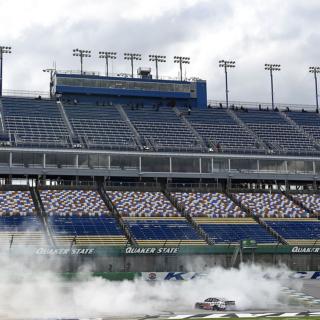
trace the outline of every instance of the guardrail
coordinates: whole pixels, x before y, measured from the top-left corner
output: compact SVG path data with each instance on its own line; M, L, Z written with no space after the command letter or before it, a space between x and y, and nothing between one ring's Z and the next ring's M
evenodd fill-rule
M263 110L268 110L272 111L272 104L270 103L255 101L241 101L235 100L233 101L229 101L229 108L232 109L236 109L241 110L241 107L245 109L259 109L259 107ZM283 110L300 111L304 110L307 111L316 111L316 106L314 105L301 104L281 103L275 103L275 107L279 110ZM217 100L209 99L207 100L208 106L226 108L226 101L224 100Z
M58 74L76 75L91 76L101 76L106 77L106 73L105 72L93 71L83 71L81 74L81 70L56 70L57 75ZM131 73L128 73L121 72L117 73L108 73L108 77L123 78L132 78L132 77ZM166 76L159 76L158 79L154 78L150 79L157 80L168 80L181 81L180 77ZM201 79L197 77L192 77L186 78L186 77L181 80L185 81L192 82L203 79ZM134 73L133 78L134 79L142 79L139 75L135 74Z
M50 97L50 96L49 92L45 91L40 91L22 90L4 90L3 92L3 96L8 96L21 97L25 97L38 98L40 97L45 99L49 99Z

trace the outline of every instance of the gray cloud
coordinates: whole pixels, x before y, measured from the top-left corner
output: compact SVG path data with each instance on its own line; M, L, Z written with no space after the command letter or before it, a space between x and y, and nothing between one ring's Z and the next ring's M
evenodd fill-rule
M96 58L98 50L113 50L119 52L119 57L113 68L115 72L129 72L130 68L127 62L122 59L123 52L139 52L145 54L141 65L150 66L147 55L151 53L167 54L169 61L161 66L161 74L176 76L179 69L172 62L172 56L176 54L190 56L192 62L187 70L188 74L208 79L208 97L215 99L224 99L224 83L223 72L218 66L218 60L222 58L237 60L237 66L230 74L230 95L232 99L252 101L256 100L270 101L269 75L263 69L264 62L282 63L282 71L275 75L276 100L281 102L314 104L314 97L312 77L307 72L307 66L320 64L317 44L320 38L320 23L318 18L320 11L320 3L315 0L308 0L308 4L297 0L271 0L267 1L255 0L201 0L177 1L140 0L104 1L96 0L79 2L74 0L58 1L59 9L51 14L43 3L49 4L49 0L40 1L32 0L34 7L31 12L30 22L24 19L22 13L17 18L13 9L0 0L0 12L6 9L8 19L16 19L16 25L6 32L4 26L0 24L0 39L13 46L13 54L5 60L5 88L16 89L46 90L48 85L48 77L40 70L51 65L54 59L59 69L79 69L79 62L72 54L72 49L78 47L92 49L95 57L85 61L85 67L89 70L104 71L103 62ZM38 17L42 13L45 17Z

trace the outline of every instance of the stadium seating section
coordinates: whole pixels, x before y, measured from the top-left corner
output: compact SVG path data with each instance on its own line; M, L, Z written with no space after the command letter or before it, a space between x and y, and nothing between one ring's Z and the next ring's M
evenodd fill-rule
M234 195L238 201L239 201L251 211L255 215L262 217L271 217L276 218L278 217L289 218L308 217L310 214L298 206L284 195L280 193L234 193Z
M47 244L44 234L43 229L40 222L36 216L23 216L16 215L12 216L0 216L0 245L2 246L9 247L10 242L12 246L23 245L36 245L38 246Z
M0 191L0 245L8 246L11 241L13 245L20 245L24 244L29 245L38 245L46 243L42 227L36 216L36 212L30 192L26 191Z
M213 148L220 152L240 152L259 153L263 151L259 148L259 144L253 136L236 122L229 114L226 109L214 108L216 109L210 108L202 110L194 109L189 114L182 108L179 110L184 113L187 119L203 138L208 146Z
M144 140L148 142L157 151L201 151L202 147L192 132L175 113L171 107L164 106L158 107L147 106L143 107L125 106L125 110L130 120Z
M108 210L103 201L99 195L97 191L85 190L41 190L40 193L43 205L48 215L73 216L81 216L90 215L88 216L102 215L108 213Z
M6 140L19 146L32 147L60 147L69 148L73 145L73 141L79 142L83 147L91 149L122 150L139 150L141 145L147 146L156 151L171 151L202 152L207 151L221 153L253 153L258 154L268 152L293 155L319 155L320 125L319 114L312 112L301 112L297 111L281 112L253 109L235 108L228 110L223 108L211 107L203 109L179 107L177 113L172 107L157 104L153 105L131 104L121 106L126 116L118 110L117 106L100 102L90 103L63 101L64 113L55 100L43 99L8 97L1 97L1 117L0 121L1 141ZM134 133L135 129L141 138L140 144ZM293 125L293 121L300 129ZM72 129L68 130L68 123ZM129 125L126 115L131 123Z
M312 211L313 215L319 215L320 211L320 194L293 194L292 196L299 202L303 204L306 208Z
M70 146L69 141L69 134L67 129L64 124L63 119L58 108L56 101L50 100L42 100L22 98L14 98L4 97L2 100L2 112L4 119L4 129L10 134L14 134L16 143L21 146L33 146L56 147L66 147Z
M230 218L224 219L219 218L215 219L205 218L196 218L195 220L197 223L215 244L233 244L238 243L242 240L250 239L255 241L259 244L268 244L276 242L275 238L268 233L267 230L260 225L251 218L246 218L238 219Z
M267 144L270 149L276 152L288 154L317 154L318 151L310 140L300 132L281 115L280 112L256 110L248 110L246 111L235 111L236 115L253 131Z
M106 149L133 150L137 148L134 137L125 121L121 117L115 106L109 105L98 105L76 104L65 104L64 108L76 135L83 141L84 141L89 148Z
M259 216L265 224L282 237L288 244L297 245L313 245L320 236L320 221L307 216L318 216L320 200L319 195L314 193L295 193L291 195L295 202L281 193L262 192L248 193L233 193L231 199L224 193L213 192L209 193L193 192L172 192L170 196L178 206L179 210L174 207L169 200L162 192L120 191L107 191L107 195L121 216L131 235L138 245L206 245L205 236L216 244L234 244L246 239L254 239L260 244L268 244L277 242L276 238L262 225L257 222L231 200L233 197L253 214ZM125 245L128 240L116 217L112 215L97 191L80 189L39 189L41 200L48 217L48 226L56 245L67 246L73 245L80 246ZM47 245L44 227L39 219L29 191L0 191L0 245L9 247L11 241L15 245ZM193 219L192 225L179 211L181 209ZM310 213L302 208L307 208Z
M227 196L222 193L184 193L176 192L171 194L183 208L185 208L186 212L191 215L197 217L205 216L210 217L244 217L245 213L231 200Z
M288 117L289 117L306 132L314 137L315 139L320 140L320 118L318 113L310 112L305 112L291 111L286 113Z
M123 216L144 217L152 217L156 216L163 217L168 217L179 216L181 215L177 210L164 195L163 193L159 192L145 192L123 191L109 191L108 194L119 213Z
M132 235L139 245L150 245L148 246L157 245L206 245L206 242L200 238L196 231L183 217L169 218L135 218L132 217L124 219L129 228Z
M315 219L264 219L268 226L269 226L284 238L285 238L288 243L292 245L314 245L320 236L320 221Z
M35 209L32 198L30 192L26 191L0 191L0 216L15 215L25 216L30 215L35 215Z
M85 217L73 216L69 217L51 216L48 221L53 233L53 237L57 245L71 245L72 241L76 245L94 246L105 245L124 245L127 241L115 218L103 215L96 217Z

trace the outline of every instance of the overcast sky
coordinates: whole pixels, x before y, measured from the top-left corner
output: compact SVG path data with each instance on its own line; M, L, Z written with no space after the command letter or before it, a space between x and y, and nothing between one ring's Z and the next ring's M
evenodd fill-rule
M63 70L79 69L79 59L72 56L72 48L92 49L93 57L85 61L85 70L104 72L104 64L97 56L100 50L117 51L119 56L112 66L113 72L130 72L129 62L123 60L123 52L135 52L144 54L141 66L152 66L148 59L148 54L158 53L167 56L167 63L160 65L160 75L178 76L178 65L173 63L173 55L190 56L191 64L186 68L187 76L195 76L208 80L208 97L212 99L224 99L224 72L218 65L219 59L231 59L236 61L236 68L230 71L230 99L246 101L270 101L270 78L264 67L264 63L280 63L283 69L275 75L275 99L279 102L315 104L314 83L312 75L308 73L308 66L320 65L320 0L54 0L0 0L0 45L12 46L12 55L5 55L4 78L4 89L27 90L46 90L48 86L48 75L42 72L43 68L51 67L55 60L58 69Z

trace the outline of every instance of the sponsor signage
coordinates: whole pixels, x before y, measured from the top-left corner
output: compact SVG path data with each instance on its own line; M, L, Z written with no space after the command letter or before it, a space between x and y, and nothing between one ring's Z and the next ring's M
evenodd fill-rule
M191 280L196 278L208 276L204 274L193 272L142 272L141 275L143 280L152 281L174 281Z
M62 255L60 256L67 255L92 255L95 253L95 249L93 248L71 248L73 249L67 248L38 248L35 252L35 254L40 255Z
M291 253L310 253L308 254L313 253L320 254L320 247L302 247L296 246L292 248Z
M138 254L145 255L153 255L157 254L161 255L166 254L177 254L179 251L179 247L126 247L125 250L125 254L135 254L140 255Z
M320 280L320 271L300 271L302 272L297 272L290 275L290 278L301 279L307 279Z
M248 249L252 248L252 249L257 247L257 244L255 240L254 240L246 239L248 240L243 240L241 241L241 245L243 249Z

